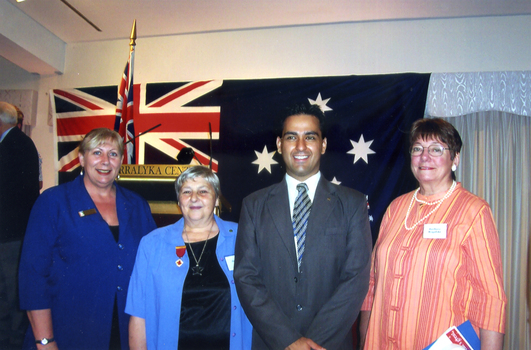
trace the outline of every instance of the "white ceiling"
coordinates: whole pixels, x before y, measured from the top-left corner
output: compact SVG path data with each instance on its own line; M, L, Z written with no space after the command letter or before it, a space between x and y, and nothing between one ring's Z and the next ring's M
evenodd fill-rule
M129 38L133 21L137 22L137 38L207 32L349 22L485 16L531 15L531 0L315 0L26 0L22 2L15 0L0 0L0 56L30 72L43 75L63 73L65 46L71 43ZM70 4L79 14L65 4Z
M133 20L137 20L137 34L139 38L151 36L283 26L379 20L461 17L526 14L531 14L531 1L527 0L130 0L65 0L102 31L100 33L66 5L62 0L26 0L22 2L7 0L62 40L67 43L125 38L129 37Z

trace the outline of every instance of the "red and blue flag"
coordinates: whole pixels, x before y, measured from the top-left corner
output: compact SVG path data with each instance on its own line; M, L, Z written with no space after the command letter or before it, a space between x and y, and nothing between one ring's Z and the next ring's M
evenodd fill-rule
M374 236L387 206L393 199L417 186L410 169L408 149L408 132L413 122L423 117L430 74L397 74L391 75L208 81L177 83L155 83L134 85L134 136L159 124L157 128L135 139L135 156L138 164L171 164L183 148L191 148L195 154L193 162L208 165L212 158L212 168L218 173L224 198L232 205L232 211L223 213L224 219L238 221L241 202L244 197L252 192L281 180L285 173L282 157L276 151L275 141L281 130L279 116L285 107L297 103L318 104L325 113L326 135L328 142L326 153L321 159L321 170L324 177L333 182L359 190L368 196ZM76 148L82 136L95 127L114 127L115 117L116 86L52 91L52 101L57 127L57 148L60 182L68 181L78 173Z

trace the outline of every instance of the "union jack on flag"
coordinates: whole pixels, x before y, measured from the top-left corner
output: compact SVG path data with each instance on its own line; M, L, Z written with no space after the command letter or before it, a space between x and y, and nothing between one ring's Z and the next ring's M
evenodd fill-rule
M114 126L114 130L118 132L122 136L125 145L124 150L124 164L135 164L134 144L130 142L134 137L134 111L133 107L134 103L133 88L134 56L134 45L132 45L130 51L129 56L118 90L118 96L116 108L116 118Z
M148 154L146 158L146 152L152 155L154 151L160 156L175 159L182 148L191 147L195 153L195 163L207 165L210 161L209 146L210 137L214 140L219 140L220 106L186 106L192 101L222 86L222 81L201 81L188 83L173 84L162 91L156 84L141 85L137 84L133 87L134 99L140 102L131 106L135 120L136 135L157 125L162 125L132 141L136 145L134 155L139 164L153 163ZM50 94L55 123L57 139L58 167L59 173L71 172L80 167L77 152L79 143L87 132L95 128L102 127L113 129L115 121L116 86L73 89L54 89ZM212 170L217 171L218 161L212 158ZM194 141L199 144L192 145Z

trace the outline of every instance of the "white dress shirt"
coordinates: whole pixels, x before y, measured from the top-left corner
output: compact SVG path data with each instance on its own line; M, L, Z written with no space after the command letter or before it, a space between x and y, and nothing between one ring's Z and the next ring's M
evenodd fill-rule
M293 221L293 211L295 203L296 198L298 194L297 185L304 182L308 188L308 195L312 204L315 194L317 185L320 179L321 175L320 171L313 175L307 179L303 182L301 182L290 176L286 173L286 179L288 190L289 201L290 207L290 216ZM297 242L295 234L293 232L294 236L294 242L296 251L298 256L297 246Z

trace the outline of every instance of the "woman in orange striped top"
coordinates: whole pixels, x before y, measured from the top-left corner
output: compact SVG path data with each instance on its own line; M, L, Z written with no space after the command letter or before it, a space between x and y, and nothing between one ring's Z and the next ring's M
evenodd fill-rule
M419 188L394 200L388 208L381 224L379 236L373 251L369 291L362 307L360 329L363 349L387 349L422 350L434 341L447 329L469 320L480 337L482 349L502 349L505 324L505 310L507 301L503 287L501 258L498 234L488 203L464 189L460 183L456 183L454 172L459 164L462 142L458 132L451 124L441 119L421 119L413 124L410 138L411 169L419 184Z

